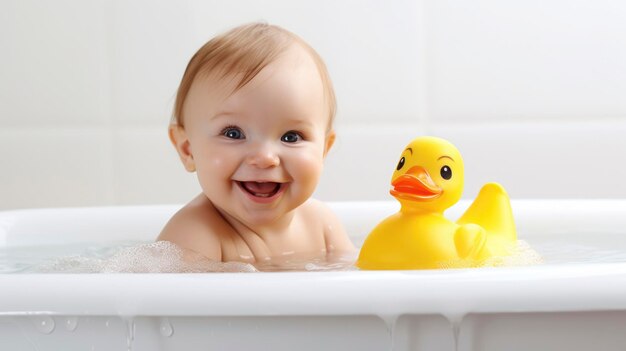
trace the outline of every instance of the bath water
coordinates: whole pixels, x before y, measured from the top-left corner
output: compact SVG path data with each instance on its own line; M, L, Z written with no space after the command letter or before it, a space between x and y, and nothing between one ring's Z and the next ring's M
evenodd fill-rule
M346 253L323 255L318 254L300 255L287 255L251 264L236 262L213 262L199 255L190 254L174 244L164 241L156 242L123 241L106 243L87 243L67 245L0 247L0 273L192 273L215 272L302 271L326 271L357 270L352 266L356 258L356 253Z
M300 271L335 271L358 270L353 265L357 257L357 253L342 253L326 255L286 255L266 261L250 264L235 262L222 263L209 261L199 256L190 260L188 256L183 260L183 250L170 242L155 242L123 241L104 243L87 243L67 245L0 247L0 273L192 273L215 272ZM543 264L566 264L626 262L626 247L600 247L593 244L593 236L589 234L589 240L578 240L574 242L568 242L566 237L556 236L546 236L540 240L520 241L516 253L509 257L501 258L487 262L487 266L513 266ZM615 241L600 240L599 242L610 243Z

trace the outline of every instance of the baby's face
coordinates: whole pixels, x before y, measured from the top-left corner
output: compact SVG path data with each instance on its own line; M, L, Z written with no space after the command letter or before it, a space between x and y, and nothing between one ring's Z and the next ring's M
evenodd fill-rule
M318 182L323 166L324 157L335 136L327 134L329 121L328 108L325 102L322 82L315 63L302 48L295 46L267 66L248 84L230 96L222 92L230 92L235 80L226 83L209 78L199 78L193 83L185 104L185 129L198 178L204 193L217 208L244 223L257 225L269 224L300 205L311 196Z

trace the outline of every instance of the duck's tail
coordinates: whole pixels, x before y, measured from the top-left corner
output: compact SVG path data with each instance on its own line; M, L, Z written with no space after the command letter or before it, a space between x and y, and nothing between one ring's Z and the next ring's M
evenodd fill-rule
M499 183L488 183L483 186L475 200L457 222L459 225L471 223L478 224L486 230L489 236L494 236L501 240L515 242L517 238L516 230L509 198L504 188Z

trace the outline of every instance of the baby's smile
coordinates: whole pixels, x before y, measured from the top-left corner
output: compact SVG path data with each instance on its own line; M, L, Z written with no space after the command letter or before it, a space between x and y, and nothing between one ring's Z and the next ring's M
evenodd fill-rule
M286 186L286 183L273 182L269 181L235 181L238 185L253 201L258 202L267 203L271 202L275 199L282 193Z

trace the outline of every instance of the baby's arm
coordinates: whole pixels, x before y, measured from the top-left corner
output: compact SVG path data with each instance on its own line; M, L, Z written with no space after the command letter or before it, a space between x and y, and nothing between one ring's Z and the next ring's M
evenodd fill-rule
M162 240L169 241L179 246L185 250L185 257L193 260L196 253L198 253L210 260L217 261L222 261L222 253L220 237L212 230L211 215L207 215L205 206L198 205L196 201L193 201L184 207L171 218L160 234L157 240Z

